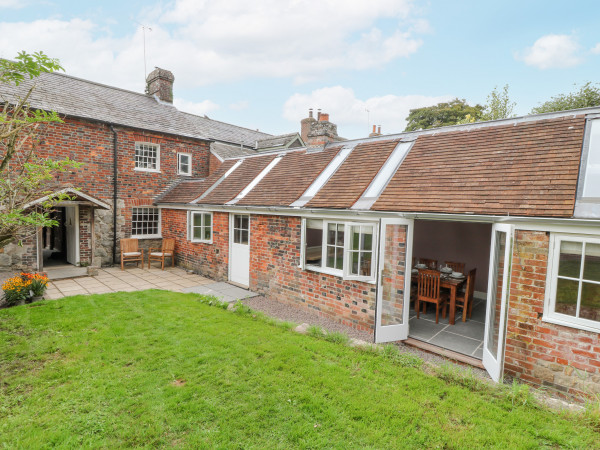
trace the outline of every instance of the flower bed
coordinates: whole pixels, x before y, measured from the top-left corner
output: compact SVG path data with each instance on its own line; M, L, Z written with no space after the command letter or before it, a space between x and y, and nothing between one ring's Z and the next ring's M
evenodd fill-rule
M22 272L22 273L7 280L2 284L2 289L4 293L4 299L8 307L18 304L22 304L28 301L35 297L42 297L48 284L48 279L45 275Z

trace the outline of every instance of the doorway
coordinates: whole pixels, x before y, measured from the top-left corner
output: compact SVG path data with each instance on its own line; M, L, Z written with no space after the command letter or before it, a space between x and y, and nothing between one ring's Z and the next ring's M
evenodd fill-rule
M246 288L249 288L249 273L250 247L249 243L250 237L250 215L244 214L230 214L230 237L229 280L234 283Z
M56 207L51 214L51 218L57 221L59 225L52 227L44 227L42 230L42 240L43 268L50 268L58 266L71 265L77 265L79 262L79 209L78 205Z

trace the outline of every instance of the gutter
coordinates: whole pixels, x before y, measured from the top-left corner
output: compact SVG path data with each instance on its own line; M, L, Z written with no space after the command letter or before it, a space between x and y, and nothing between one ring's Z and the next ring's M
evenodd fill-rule
M108 125L113 134L113 243L112 254L113 266L116 262L117 236L117 206L118 194L117 190L118 186L117 182L118 170L118 138L117 133L112 123Z

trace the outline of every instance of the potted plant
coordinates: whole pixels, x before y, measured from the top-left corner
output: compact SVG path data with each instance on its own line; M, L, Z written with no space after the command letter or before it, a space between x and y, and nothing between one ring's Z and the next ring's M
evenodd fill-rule
M24 280L30 281L29 290L30 288L30 301L37 301L42 299L48 283L48 279L45 275L39 274L22 273L21 276Z
M4 298L7 306L11 306L25 304L26 300L31 297L31 291L30 289L31 281L27 279L24 279L20 276L15 276L5 281L2 286L2 290L4 291Z

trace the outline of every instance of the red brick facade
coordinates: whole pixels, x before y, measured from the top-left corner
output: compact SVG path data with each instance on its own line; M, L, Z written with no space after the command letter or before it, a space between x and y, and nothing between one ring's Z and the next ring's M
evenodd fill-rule
M505 358L505 373L535 385L547 387L562 393L580 395L600 393L600 334L548 323L542 321L546 288L546 279L548 264L549 234L544 232L517 231L513 252L511 282L507 323L507 332Z

